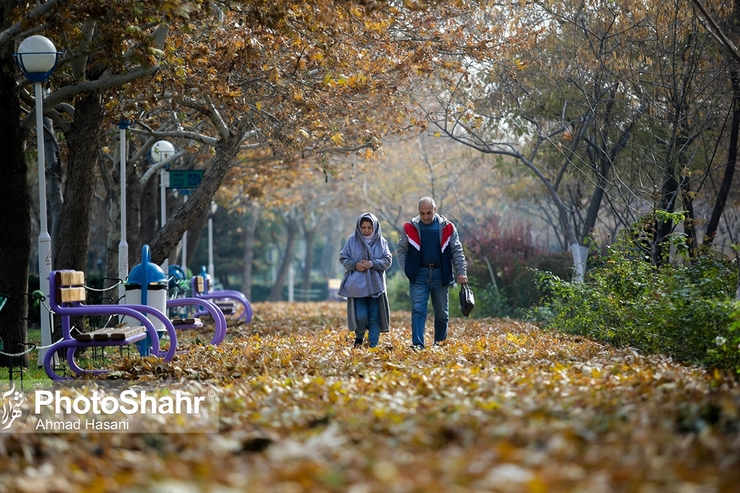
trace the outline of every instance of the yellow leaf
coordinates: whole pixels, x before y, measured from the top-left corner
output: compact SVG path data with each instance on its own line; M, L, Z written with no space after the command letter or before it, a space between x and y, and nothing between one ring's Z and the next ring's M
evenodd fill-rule
M334 133L336 134L332 135L331 140L337 145L343 145L344 143L344 139L342 134L340 133Z

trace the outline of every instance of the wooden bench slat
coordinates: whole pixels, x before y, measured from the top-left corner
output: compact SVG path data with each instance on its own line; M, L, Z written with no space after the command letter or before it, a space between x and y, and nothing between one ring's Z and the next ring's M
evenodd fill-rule
M143 326L132 326L128 327L115 327L99 329L94 331L83 333L75 334L74 338L79 341L87 341L124 340L134 335L145 332L146 328Z
M195 286L197 294L203 294L205 289L205 280L203 276L196 276L195 281Z
M228 314L234 313L236 309L236 306L234 302L215 301L216 306L223 312L223 313Z
M202 324L201 320L198 318L188 318L184 319L172 319L171 322L175 325L193 325Z
M110 334L110 340L123 340L129 338L129 337L146 331L146 327L142 326L132 326L114 329Z
M57 286L76 286L84 284L84 272L80 271L70 270L59 270L58 273L58 277Z
M84 287L63 287L59 289L59 303L82 302L86 300L86 291Z
M101 328L103 329L98 329L94 331L91 333L94 341L95 340L99 341L102 340L108 340L110 339L110 335L114 329L115 328Z

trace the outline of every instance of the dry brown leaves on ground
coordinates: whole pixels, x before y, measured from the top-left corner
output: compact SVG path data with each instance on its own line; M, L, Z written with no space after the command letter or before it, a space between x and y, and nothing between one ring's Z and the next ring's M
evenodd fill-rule
M618 350L578 338L543 332L533 325L507 320L452 320L449 341L442 347L420 351L410 349L410 314L393 313L391 333L382 335L379 349L352 348L353 337L346 329L344 303L289 304L255 304L252 324L230 327L227 341L219 347L198 344L183 336L184 353L167 365L150 361L126 362L119 369L136 378L156 378L172 384L195 379L212 382L221 394L219 434L56 434L0 435L0 491L309 492L585 492L736 492L740 486L740 393L735 381L659 357L646 357L629 349Z

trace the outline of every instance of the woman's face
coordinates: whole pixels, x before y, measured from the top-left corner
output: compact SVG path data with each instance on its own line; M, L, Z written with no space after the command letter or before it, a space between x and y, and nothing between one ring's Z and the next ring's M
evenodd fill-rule
M360 229L362 233L365 237L370 237L373 233L373 226L371 221L366 219L365 219L361 221L360 225Z

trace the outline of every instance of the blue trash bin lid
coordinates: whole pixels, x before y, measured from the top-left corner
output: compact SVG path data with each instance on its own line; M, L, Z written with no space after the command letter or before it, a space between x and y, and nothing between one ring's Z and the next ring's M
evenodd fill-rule
M153 284L166 283L167 279L162 269L159 265L149 262L145 268L143 264L138 264L133 267L128 277L127 284L137 284L140 286L145 283L149 285Z
M167 284L167 277L162 268L158 265L149 261L149 250L148 245L145 245L142 252L142 263L134 266L129 274L126 284L137 284L141 286L145 284L148 286L154 284Z

